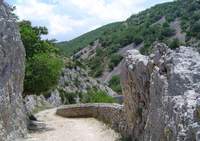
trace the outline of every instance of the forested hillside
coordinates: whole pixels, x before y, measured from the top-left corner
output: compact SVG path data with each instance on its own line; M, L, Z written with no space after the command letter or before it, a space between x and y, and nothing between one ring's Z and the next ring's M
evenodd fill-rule
M176 0L178 1L170 2L166 3L157 5L151 8L132 16L123 22L114 23L107 25L95 30L85 34L75 39L68 42L63 42L57 44L63 54L68 56L73 54L77 52L83 48L93 45L94 41L98 40L102 47L97 49L95 54L92 58L85 61L89 67L91 71L91 75L96 77L101 75L106 67L112 70L120 61L120 59L115 59L120 57L119 53L118 55L118 50L131 43L135 43L136 46L140 44L140 50L142 54L148 54L151 52L151 48L152 44L156 41L165 43L171 48L175 48L181 45L191 45L197 47L199 46L200 34L200 1L196 0ZM99 60L101 60L101 65L98 64Z

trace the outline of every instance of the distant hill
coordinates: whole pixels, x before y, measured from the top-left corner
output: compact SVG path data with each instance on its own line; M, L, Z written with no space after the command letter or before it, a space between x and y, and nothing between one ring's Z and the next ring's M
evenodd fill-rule
M83 61L89 68L91 72L91 75L96 77L101 76L104 70L108 68L112 70L120 61L120 59L117 60L117 54L120 58L119 50L129 44L134 43L136 48L139 45L141 53L145 54L149 54L151 51L151 47L154 42L163 42L167 44L170 48L175 48L180 45L190 45L195 47L199 47L200 43L200 0L175 0L177 1L160 4L132 16L125 21L116 23L109 24L97 29L87 33L79 37L67 42L58 43L57 45L60 49L63 54L67 56L70 56L84 48L90 46L92 46L95 41L98 40L102 47L97 49L95 55L94 53L92 59L87 59ZM101 61L101 63L98 62Z
M57 45L63 53L64 55L69 56L70 56L77 52L81 49L91 44L96 40L99 39L104 36L104 33L108 30L112 29L116 29L120 24L121 26L121 22L116 22L118 23L112 23L104 26L92 31L82 35L70 41L66 41L58 43Z

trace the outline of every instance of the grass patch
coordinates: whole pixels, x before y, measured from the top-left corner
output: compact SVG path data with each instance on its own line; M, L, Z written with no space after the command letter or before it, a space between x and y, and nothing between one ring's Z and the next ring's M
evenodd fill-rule
M81 102L84 103L114 103L116 102L114 98L106 94L108 93L105 92L100 90L94 89L92 89L90 90L86 93L82 95Z

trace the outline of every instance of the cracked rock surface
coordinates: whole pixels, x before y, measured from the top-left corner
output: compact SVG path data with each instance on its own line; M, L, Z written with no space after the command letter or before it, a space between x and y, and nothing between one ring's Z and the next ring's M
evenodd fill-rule
M151 55L149 57L141 55L138 50L129 50L126 59L126 66L123 75L124 80L123 80L125 99L125 105L126 115L128 119L128 123L133 139L141 141L191 141L200 140L200 101L200 55L196 49L189 47L181 47L173 51L167 48L166 44L156 44Z
M26 117L22 98L23 84L25 65L25 51L23 45L21 41L20 36L16 22L15 17L11 12L11 8L7 5L1 1L0 2L0 58L0 141L12 141L18 137L26 135Z

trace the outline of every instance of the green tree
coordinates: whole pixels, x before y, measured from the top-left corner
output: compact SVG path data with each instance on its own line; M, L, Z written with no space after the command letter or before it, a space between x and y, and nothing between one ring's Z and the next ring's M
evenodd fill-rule
M25 82L24 84L25 88L25 92L30 93L30 92L33 93L39 94L43 92L46 92L56 85L58 80L59 76L62 66L62 61L57 57L52 55L46 54L35 54L30 61L27 62L26 69Z
M48 33L48 31L46 27L32 27L31 22L29 21L23 21L19 23L21 38L25 48L26 52L26 58L28 59L30 58L34 55L38 53L54 53L58 51L59 50L55 48L53 43L50 41L46 40L42 40L41 37L43 35L47 35Z
M62 62L60 58L59 58L57 54L58 50L54 47L54 43L53 40L49 41L50 40L43 40L40 36L48 34L48 31L46 27L34 27L32 26L30 21L21 21L23 22L19 22L21 37L23 43L26 51L26 70L24 84L24 90L26 94L31 93L33 93L40 94L49 90L57 84L58 79L61 69L62 66Z

